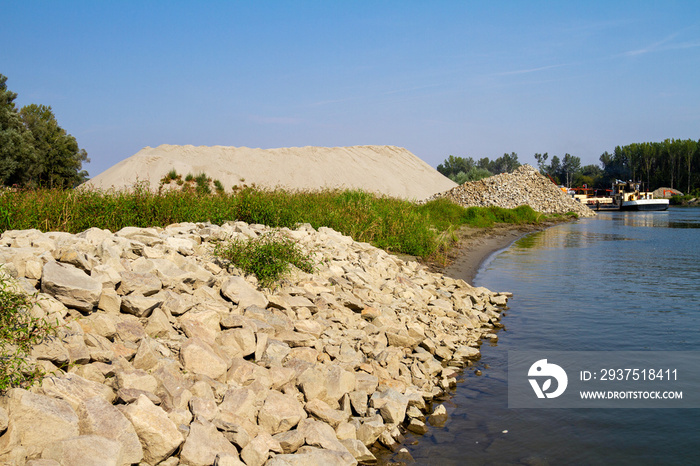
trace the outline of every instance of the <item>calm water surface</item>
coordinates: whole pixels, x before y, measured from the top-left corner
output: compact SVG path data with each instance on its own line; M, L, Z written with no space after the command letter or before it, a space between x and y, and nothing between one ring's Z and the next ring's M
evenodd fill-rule
M444 428L433 428L423 437L408 438L417 444L408 447L418 464L532 464L700 464L700 409L508 409L507 404L507 350L615 351L623 350L700 351L700 209L673 208L666 212L634 213L603 213L594 218L561 225L524 237L489 260L476 277L475 284L492 290L513 292L497 345L482 346L482 358L477 365L484 375L476 376L470 369L446 405L451 416Z

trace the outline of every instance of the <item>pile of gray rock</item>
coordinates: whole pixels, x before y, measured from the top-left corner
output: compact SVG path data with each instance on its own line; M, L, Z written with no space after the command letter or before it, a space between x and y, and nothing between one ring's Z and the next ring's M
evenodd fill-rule
M559 188L554 183L531 166L526 164L520 167L511 173L500 174L480 180L466 183L439 194L433 196L425 201L442 197L447 198L460 205L466 207L477 206L482 207L495 206L512 209L524 205L529 205L535 211L552 214L564 214L570 212L575 212L581 217L589 217L597 215L592 210L574 199Z
M445 407L430 402L456 384L456 371L478 356L480 340L493 337L508 296L438 274L326 228L317 231L307 225L282 231L315 257L318 269L311 275L296 269L273 290L260 288L254 279L213 255L214 244L233 238L252 238L269 231L266 226L232 222L220 226L209 224L174 224L163 229L127 227L115 233L94 228L75 235L34 230L6 231L0 238L0 261L6 277L29 292L40 292L32 313L58 322L58 334L33 348L30 361L50 374L31 389L12 388L0 398L0 464L24 465L94 464L105 465L245 465L351 464L373 461L372 445L397 449L406 430L424 434L431 420L444 423Z

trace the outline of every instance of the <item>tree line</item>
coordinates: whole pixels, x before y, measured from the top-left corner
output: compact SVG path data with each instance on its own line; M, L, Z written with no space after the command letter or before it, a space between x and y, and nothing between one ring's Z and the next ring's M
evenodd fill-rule
M74 187L86 180L89 174L82 169L83 162L89 162L86 150L80 149L75 138L60 127L50 106L30 104L18 109L14 104L17 94L7 89L7 77L0 73L0 184L7 186L31 187L66 188Z
M561 157L554 155L550 157L548 153L535 153L534 157L537 167L541 173L548 176L557 184L569 187L609 188L615 180L631 181L642 181L647 188L652 190L661 187L670 187L686 193L700 193L700 140L667 139L662 142L652 142L636 143L615 147L612 154L606 151L599 158L600 163L582 166L580 158L567 153ZM469 181L473 181L497 174L511 172L520 166L515 152L501 156L492 162L487 156L476 161L471 157L457 157L450 155L436 170L459 184Z
M476 161L471 157L464 158L451 155L441 164L437 165L437 171L459 184L462 184L469 181L474 181L492 176L498 174L511 172L521 166L517 154L513 152L510 154L505 153L503 156L491 161L487 156Z

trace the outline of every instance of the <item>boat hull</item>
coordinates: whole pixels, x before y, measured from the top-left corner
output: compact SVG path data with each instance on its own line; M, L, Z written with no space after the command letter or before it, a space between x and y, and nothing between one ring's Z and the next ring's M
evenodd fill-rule
M669 199L641 199L634 201L624 201L621 206L619 210L628 211L664 211L668 209L669 205Z

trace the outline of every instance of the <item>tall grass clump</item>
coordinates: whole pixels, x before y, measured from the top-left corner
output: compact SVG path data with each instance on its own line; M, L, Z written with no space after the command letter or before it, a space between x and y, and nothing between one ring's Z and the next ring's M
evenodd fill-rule
M26 387L31 385L44 375L39 367L33 367L26 361L33 346L39 343L54 333L55 327L51 325L44 319L33 317L30 312L35 303L36 296L30 296L19 290L4 271L0 270L0 393L4 393L8 389L14 387Z
M254 238L243 240L237 238L218 245L215 251L216 255L241 269L247 274L254 274L262 286L270 287L287 273L292 265L308 273L312 273L314 269L314 262L310 255L303 252L295 242L289 238L284 236L278 231L273 231Z

